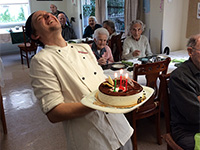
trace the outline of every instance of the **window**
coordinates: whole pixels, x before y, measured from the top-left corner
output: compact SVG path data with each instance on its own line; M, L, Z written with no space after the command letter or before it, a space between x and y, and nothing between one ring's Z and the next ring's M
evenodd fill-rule
M0 3L0 27L3 28L16 26L21 25L23 25L28 17L28 16L30 12L29 8L29 4L28 0L1 0Z
M121 32L125 30L124 21L124 0L107 0L108 15L108 19L113 21L115 23L116 29L117 32Z
M125 0L107 0L107 10L108 8L107 14L108 12L107 17L108 19L113 21L115 24L117 33L118 32L124 32L125 28L124 23L124 6ZM88 20L89 16L95 16L95 0L84 0L82 1L83 15L83 31L88 24Z
M83 0L83 4L82 2L83 8L83 31L88 25L88 20L89 16L95 16L95 0Z

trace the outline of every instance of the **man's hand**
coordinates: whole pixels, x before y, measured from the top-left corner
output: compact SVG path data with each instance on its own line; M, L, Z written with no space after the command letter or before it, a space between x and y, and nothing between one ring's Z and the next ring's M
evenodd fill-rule
M135 57L140 55L140 50L135 50L135 51L131 54Z

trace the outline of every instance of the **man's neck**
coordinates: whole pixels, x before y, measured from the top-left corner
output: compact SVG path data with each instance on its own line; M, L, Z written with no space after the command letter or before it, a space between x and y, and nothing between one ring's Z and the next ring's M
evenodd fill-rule
M65 40L63 38L61 34L58 35L60 36L54 36L54 38L51 37L53 36L49 36L42 39L41 40L44 44L45 45L53 45L61 47L63 47L67 46L67 44Z

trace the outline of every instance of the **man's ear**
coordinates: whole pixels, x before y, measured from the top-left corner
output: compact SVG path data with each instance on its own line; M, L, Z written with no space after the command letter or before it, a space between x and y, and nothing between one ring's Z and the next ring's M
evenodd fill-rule
M189 57L192 53L193 51L193 48L192 47L188 47L187 49Z
M31 34L31 38L34 40L38 40L40 36L39 35L35 35Z

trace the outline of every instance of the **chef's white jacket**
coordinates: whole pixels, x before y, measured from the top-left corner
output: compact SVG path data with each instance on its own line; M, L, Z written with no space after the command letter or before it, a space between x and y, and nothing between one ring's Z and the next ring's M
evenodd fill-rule
M94 55L89 45L85 44L69 44L65 47L51 46L46 45L44 49L43 49L33 57L31 61L30 74L32 81L31 83L34 89L34 92L38 100L40 101L43 112L46 113L56 106L61 103L67 103L80 102L83 97L98 89L99 84L104 81L106 77L103 73L103 71L98 64ZM66 132L67 140L67 150L115 150L124 145L131 136L133 131L123 114L115 114L107 113L100 111L96 110L82 117L65 121L63 123Z

